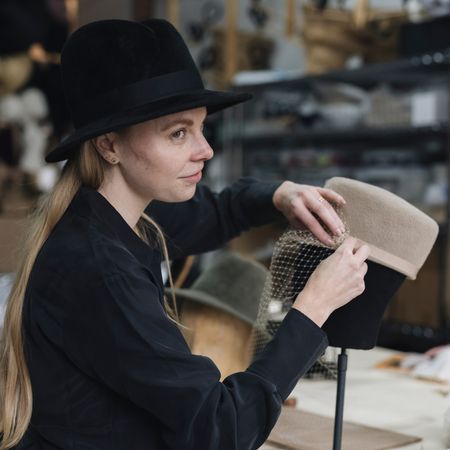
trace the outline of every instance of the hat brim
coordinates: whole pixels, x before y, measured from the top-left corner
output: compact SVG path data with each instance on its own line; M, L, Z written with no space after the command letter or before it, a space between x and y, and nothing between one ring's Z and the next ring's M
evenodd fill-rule
M200 107L206 107L208 115L251 99L253 95L246 93L237 93L217 91L203 89L191 93L166 97L154 102L99 120L77 129L71 134L66 137L46 156L45 160L50 163L61 161L68 159L76 148L82 143L91 138L138 123L170 114Z
M177 301L179 300L184 301L186 300L205 305L213 307L230 314L233 316L238 318L253 326L256 319L256 317L253 319L242 313L232 308L228 305L223 303L215 297L208 294L202 291L194 289L188 288L190 289L176 288L175 293ZM172 292L168 289L166 291L169 296Z

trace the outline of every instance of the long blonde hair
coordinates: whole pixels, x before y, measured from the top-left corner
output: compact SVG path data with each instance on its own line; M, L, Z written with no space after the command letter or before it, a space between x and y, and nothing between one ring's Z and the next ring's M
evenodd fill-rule
M105 162L89 141L84 144L66 164L60 178L50 193L42 198L30 220L14 284L8 298L1 339L0 370L0 431L3 435L0 450L7 449L18 444L25 433L30 422L32 411L32 392L30 379L23 348L22 314L25 292L31 271L38 253L54 227L61 218L78 190L82 184L97 189L103 183ZM163 251L169 274L169 282L173 293L173 281L170 273L168 253L163 233L157 224L147 214L143 214L134 231L145 241L149 225L156 233L157 239ZM174 294L171 305L164 299L169 318L179 324Z

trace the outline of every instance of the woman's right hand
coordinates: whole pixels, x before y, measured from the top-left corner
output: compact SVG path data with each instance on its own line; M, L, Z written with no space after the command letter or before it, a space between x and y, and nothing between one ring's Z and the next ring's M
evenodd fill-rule
M339 246L335 252L319 264L310 277L304 288L299 294L292 306L297 309L314 321L318 326L322 326L332 312L361 294L365 288L364 277L367 272L367 263L365 262L370 252L368 245L361 245L357 239L349 237Z

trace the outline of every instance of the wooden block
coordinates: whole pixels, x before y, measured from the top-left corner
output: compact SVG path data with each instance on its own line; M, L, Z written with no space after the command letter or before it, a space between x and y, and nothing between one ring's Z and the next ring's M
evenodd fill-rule
M213 360L221 372L221 380L233 373L245 370L249 365L251 358L250 346L252 329L251 325L228 313L207 305L200 304L186 300L183 305L181 322L187 329L183 331L186 340L193 354L207 356Z

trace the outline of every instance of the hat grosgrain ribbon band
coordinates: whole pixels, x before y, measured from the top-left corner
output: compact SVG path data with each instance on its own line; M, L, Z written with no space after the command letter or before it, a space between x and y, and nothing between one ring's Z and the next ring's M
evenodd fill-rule
M72 107L72 114L75 126L80 127L101 117L146 105L168 97L183 95L185 93L191 94L193 90L202 90L203 86L202 81L197 73L187 70L183 70L138 81L123 87L83 101ZM178 86L179 89L174 90L174 86Z
M370 249L369 260L402 273L412 280L416 279L417 274L420 268L409 262L404 259L397 256L369 243L355 237L359 245L367 245Z

